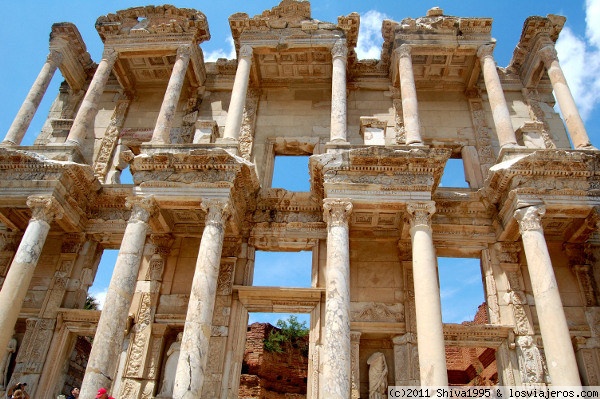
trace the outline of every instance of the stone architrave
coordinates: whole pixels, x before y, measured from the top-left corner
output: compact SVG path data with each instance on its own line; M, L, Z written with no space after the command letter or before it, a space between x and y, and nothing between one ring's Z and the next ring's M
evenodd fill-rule
M50 228L50 224L54 219L61 218L64 212L58 201L50 196L30 196L27 200L27 205L32 209L32 215L0 291L0 330L0 348L6 348L12 336L14 327L26 295Z
M245 45L240 48L237 68L228 111L223 136L224 139L233 140L238 140L239 138L247 92L248 88L250 72L252 61L253 50L251 46Z
M399 69L400 83L402 102L402 109L404 125L406 145L423 145L420 129L421 131L419 116L417 95L414 76L411 53L411 45L403 44L396 50L399 58Z
M167 88L164 97L153 133L151 143L158 144L170 144L170 134L175 114L181 93L187 69L190 61L192 50L190 44L178 47L176 59Z
M323 390L323 397L333 399L346 399L350 396L351 368L350 304L349 257L349 217L353 206L349 199L329 199L324 199L324 218L327 223L327 264L325 273L326 285L325 320L325 332L322 353L323 372L321 376L321 386Z
M46 61L19 110L8 131L2 144L7 145L19 145L23 138L38 108L55 72L64 57L60 52L54 50L49 53Z
M514 216L518 222L523 242L539 323L549 372L553 386L580 386L581 384L569 330L550 257L545 239L541 221L542 217L545 213L545 206L530 206L516 210Z
M177 368L173 393L173 399L194 398L200 397L205 380L213 315L215 304L218 278L225 231L225 224L229 215L229 200L217 199L203 201L201 205L206 212L205 226L203 231L192 284Z
M149 229L149 219L157 210L156 202L152 196L146 197L129 197L126 204L131 207L132 211L125 230L106 297L104 306L98 324L81 389L80 399L93 399L99 387L110 388L118 364L119 354L123 344L124 334L133 297L144 247Z
M347 110L346 87L346 72L347 56L348 52L345 40L338 40L331 49L333 67L332 72L332 84L330 142L347 142Z
M504 92L497 72L496 65L493 55L494 44L487 44L479 47L477 54L480 60L489 101L496 130L500 146L505 147L507 146L512 147L517 146L517 142L510 115L506 101L504 96Z
M413 270L419 362L420 366L420 378L422 386L444 386L448 385L440 294L437 271L437 260L432 237L431 217L435 210L435 204L431 202L415 202L407 204L407 210L410 215L412 249L413 253Z
M71 145L80 146L85 139L88 133L93 130L93 124L98 111L98 104L114 65L118 57L118 53L113 48L105 48L102 59L98 65L97 69L84 97L75 118L71 129L67 138L66 143Z
M589 139L586 129L575 102L559 62L556 50L554 45L550 44L541 48L538 53L546 68L558 103L574 146L577 149L593 148Z

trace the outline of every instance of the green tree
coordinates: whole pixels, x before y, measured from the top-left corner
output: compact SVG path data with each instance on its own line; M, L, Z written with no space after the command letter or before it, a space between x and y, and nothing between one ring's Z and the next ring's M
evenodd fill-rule
M276 329L271 330L264 342L264 349L270 352L283 353L293 348L299 349L304 356L308 356L308 341L304 338L308 335L309 331L305 321L299 322L296 316L290 315L287 320L278 320L276 324Z
M89 294L88 294L86 298L86 301L84 307L85 310L98 310L99 306L99 304L96 298L93 296Z

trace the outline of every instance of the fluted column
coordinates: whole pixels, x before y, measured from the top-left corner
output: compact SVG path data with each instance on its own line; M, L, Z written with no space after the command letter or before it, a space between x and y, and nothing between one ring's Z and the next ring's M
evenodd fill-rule
M516 210L514 216L519 225L526 257L535 303L549 373L554 386L580 386L581 382L575 357L570 334L550 257L542 228L541 219L545 212L545 206L529 206L524 208Z
M413 257L413 273L415 297L416 320L418 351L420 370L420 380L422 386L444 386L448 384L441 308L440 291L438 282L437 259L432 237L431 217L435 211L435 204L431 202L416 202L407 204L407 210L410 215L412 251Z
M202 206L206 213L205 225L202 235L192 285L184 328L180 353L175 377L173 399L192 398L200 398L206 372L214 307L225 229L225 223L229 215L228 200L209 200L203 202Z
M483 72L486 89L499 142L500 147L512 147L517 146L517 142L510 115L498 73L496 67L496 63L493 57L494 44L487 44L479 47L477 54L480 60L481 66Z
M238 64L227 115L223 139L238 140L243 117L243 112L245 104L249 80L250 71L252 60L253 50L251 46L245 45L240 48Z
M54 50L49 53L45 63L26 97L10 127L2 144L5 145L19 145L23 138L35 114L56 70L60 64L63 58L62 53Z
M349 237L349 216L352 210L352 203L347 199L328 199L324 199L324 218L327 223L327 264L325 272L326 286L325 319L325 332L322 353L323 361L322 386L323 398L330 399L348 399L351 394L351 347L350 324Z
M347 142L347 109L346 86L346 73L347 55L348 51L344 40L338 40L331 49L332 59L332 86L331 109L331 119L330 142Z
M406 136L406 145L423 145L421 131L418 108L418 103L411 54L411 48L408 44L403 44L396 50L399 57L399 70L403 117Z
M191 56L191 46L186 45L178 47L176 59L159 113L152 137L151 142L155 144L166 144L170 143L170 133L172 126L174 117L177 107Z
M126 226L101 315L98 324L81 389L80 399L93 399L99 387L104 387L108 389L112 386L114 376L122 347L127 320L136 284L144 246L149 229L148 222L152 214L156 212L157 206L153 197L132 197L127 199L127 206L132 207L131 215Z
M545 66L553 88L555 96L563 116L573 144L576 149L593 147L592 146L582 119L579 113L578 109L564 75L558 59L557 53L553 45L548 45L541 48L538 53Z
M68 144L80 146L83 141L86 137L87 133L92 130L95 118L98 112L98 104L114 65L118 57L118 53L113 48L105 48L100 62L79 108L68 136L66 142Z
M50 228L50 224L54 219L61 218L63 214L63 210L57 200L50 196L30 196L27 200L27 205L32 209L32 215L9 269L0 293L0 348L6 348L13 334L13 330L19 314Z

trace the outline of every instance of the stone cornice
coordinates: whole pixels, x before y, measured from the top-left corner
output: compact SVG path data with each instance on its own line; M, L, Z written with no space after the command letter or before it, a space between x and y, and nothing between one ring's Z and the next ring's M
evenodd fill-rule
M142 41L146 41L149 36L160 36L185 38L194 43L201 43L211 38L206 17L202 12L192 9L175 7L171 5L163 5L161 6L153 6L135 7L119 11L99 17L96 22L96 28L103 42L107 42L122 36L137 38Z
M350 192L360 193L376 196L379 200L386 196L401 196L405 193L418 192L426 195L422 199L429 199L439 184L445 163L450 155L450 149L409 148L395 149L381 147L367 147L350 150L335 154L325 154L311 157L309 163L312 185L312 192L318 197L324 198L327 190L337 190L338 197L345 194L355 198Z
M515 194L530 195L545 195L596 198L600 197L600 153L595 151L557 150L516 151L511 159L497 164L490 169L490 173L483 190L483 194L486 200L493 204L497 204L506 200L508 195L512 190Z

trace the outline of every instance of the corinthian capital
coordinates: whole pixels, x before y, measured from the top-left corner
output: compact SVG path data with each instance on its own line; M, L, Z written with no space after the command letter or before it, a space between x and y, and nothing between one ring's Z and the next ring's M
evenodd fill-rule
M477 57L481 59L488 56L492 57L495 45L493 44L486 44L481 46L480 46L477 51Z
M202 208L206 213L205 225L216 225L222 227L227 219L230 215L229 201L221 199L210 199L202 202L201 205Z
M431 216L436 212L435 206L435 202L431 201L426 202L411 202L407 204L407 211L411 216L410 221L411 227L422 226L431 227Z
M192 49L190 45L182 45L177 48L177 57L180 58L190 58Z
M115 62L118 56L118 53L114 48L110 47L106 47L103 52L102 56L102 60L105 60L111 64Z
M323 209L324 207L324 218L328 225L329 226L348 226L348 219L353 207L352 202L348 199L338 199L328 198L324 200Z
M55 66L59 66L63 59L63 54L60 52L56 50L51 50L47 57L47 62L52 65Z
M336 58L341 58L346 61L348 51L346 46L346 42L343 40L337 40L333 46L331 50L332 57L335 59Z
M128 197L126 200L126 207L131 208L132 212L130 217L129 222L133 222L138 221L142 222L147 223L151 216L158 211L158 206L155 201L153 196L141 197L136 196L132 197Z
M552 62L558 60L558 58L556 50L554 46L552 45L546 45L539 50L538 53L545 66L548 68Z
M54 197L50 196L29 196L26 202L27 206L32 209L32 215L31 220L36 220L43 221L49 224L55 219L59 219L62 218L64 211L62 207Z
M242 58L250 58L253 54L253 48L249 45L242 45L239 52L239 56Z
M409 45L407 44L403 44L395 50L396 52L400 58L405 57L411 57L412 49L413 48Z
M514 216L518 223L521 233L528 231L537 230L542 230L541 220L546 211L545 206L541 205L537 205L535 206L530 206L525 208L519 209L514 212Z

